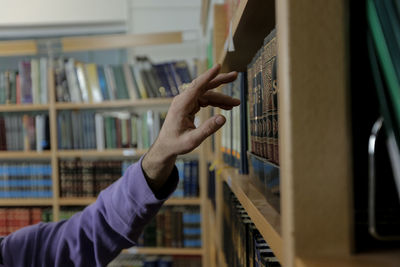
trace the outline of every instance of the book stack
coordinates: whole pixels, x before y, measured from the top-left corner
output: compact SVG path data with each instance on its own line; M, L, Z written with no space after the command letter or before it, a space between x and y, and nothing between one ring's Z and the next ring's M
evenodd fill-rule
M109 263L108 267L120 267L124 266L141 267L201 267L201 256L150 256L134 254L126 253L121 253L121 254L110 263Z
M99 160L95 161L91 160L72 159L68 160L60 160L59 163L60 191L60 197L95 197L104 189L122 176L122 168L123 162L120 160Z
M18 162L9 162L0 164L0 198L52 198L52 167L48 162L38 163L20 161Z
M48 104L48 61L45 57L39 59L33 59L29 61L21 61L18 65L18 70L8 70L0 73L0 104Z
M139 246L152 247L156 246L159 247L201 247L201 221L199 209L192 207L163 207L156 216L145 228L143 233L139 239L138 244Z
M258 231L243 207L235 196L230 190L228 186L224 182L223 191L224 198L223 211L223 248L227 265L230 266L239 266L243 267L264 266L270 267L275 266L281 266L279 262L268 245Z
M248 67L247 73L248 81L248 91L250 126L250 136L251 152L279 166L278 115L278 98L277 75L276 44L276 30L274 30L264 39L264 45L257 53Z
M41 151L50 149L49 115L45 114L36 114L6 113L2 113L0 116L0 150L17 151Z
M33 208L0 208L0 236L5 236L23 227L30 225L36 224L42 221L47 222L51 221L51 216L49 216L49 209Z
M172 196L175 197L199 197L199 180L198 182L199 172L198 167L199 165L198 160L185 160L179 159L175 162L177 167L179 176L179 180L177 188Z
M232 83L226 85L222 88L222 92L225 94L241 100L241 106L228 111L221 110L221 114L226 117L226 122L221 131L221 150L224 162L229 165L239 169L240 174L248 174L247 149L248 149L247 132L247 110L246 106L247 98L247 86L246 73L240 72L237 79Z
M145 57L138 57L135 64L131 65L127 64L119 65L99 65L92 63L83 63L71 58L67 59L61 58L55 61L56 89L56 102L79 102L92 103L112 100L131 99L130 100L163 97L172 97L179 94L179 88L185 84L190 83L192 79L189 70L188 65L185 61L171 62L157 64L153 64Z
M58 131L58 149L95 149L99 150L108 149L129 148L148 149L157 137L166 116L166 112L160 112L149 110L139 113L134 113L121 111L117 112L72 111L59 111L57 123Z

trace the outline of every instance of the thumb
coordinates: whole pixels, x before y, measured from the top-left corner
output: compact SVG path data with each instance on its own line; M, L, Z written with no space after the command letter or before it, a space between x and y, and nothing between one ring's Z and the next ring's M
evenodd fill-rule
M195 129L190 132L191 136L191 139L194 140L197 145L199 145L208 137L214 133L220 128L223 126L226 120L224 116L218 114L208 119L196 129Z

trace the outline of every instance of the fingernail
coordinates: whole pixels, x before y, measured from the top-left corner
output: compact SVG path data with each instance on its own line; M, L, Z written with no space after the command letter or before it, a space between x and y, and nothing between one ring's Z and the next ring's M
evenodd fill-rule
M223 125L225 121L225 118L221 116L218 116L215 121L218 125Z

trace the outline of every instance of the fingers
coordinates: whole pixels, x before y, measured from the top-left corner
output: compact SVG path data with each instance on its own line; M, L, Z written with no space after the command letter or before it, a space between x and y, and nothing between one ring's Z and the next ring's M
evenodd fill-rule
M211 81L217 76L219 72L221 67L220 64L217 64L191 82L190 88L189 88L183 92L188 95L190 96L186 98L188 102L192 101L199 97L204 91L207 87L210 81Z
M207 120L196 129L192 130L189 134L193 144L197 146L202 142L209 136L216 132L218 129L222 127L226 120L224 116L220 115L215 115Z
M237 78L238 74L236 71L232 71L234 72L226 73L222 73L217 75L214 79L210 81L206 87L206 90L208 90L216 88L222 84L227 83L233 82Z
M240 104L240 100L226 95L221 93L210 91L209 91L199 98L199 102L201 107L204 107L209 105L225 109L230 109L235 106L237 106Z

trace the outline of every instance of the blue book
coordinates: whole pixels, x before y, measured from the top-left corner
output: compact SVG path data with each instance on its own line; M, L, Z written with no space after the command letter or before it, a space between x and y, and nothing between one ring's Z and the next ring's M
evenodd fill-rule
M191 161L190 169L191 169L190 183L189 196L193 197L198 196L198 174L199 173L198 168L198 161L196 160L192 160L194 161Z
M158 267L172 267L173 265L173 261L172 257L168 256L163 256L165 257L161 257L158 262Z
M191 188L191 161L184 161L184 196L186 197L190 196Z
M104 68L103 66L97 66L98 75L99 83L102 95L104 100L110 100L109 91L107 84L105 75Z

